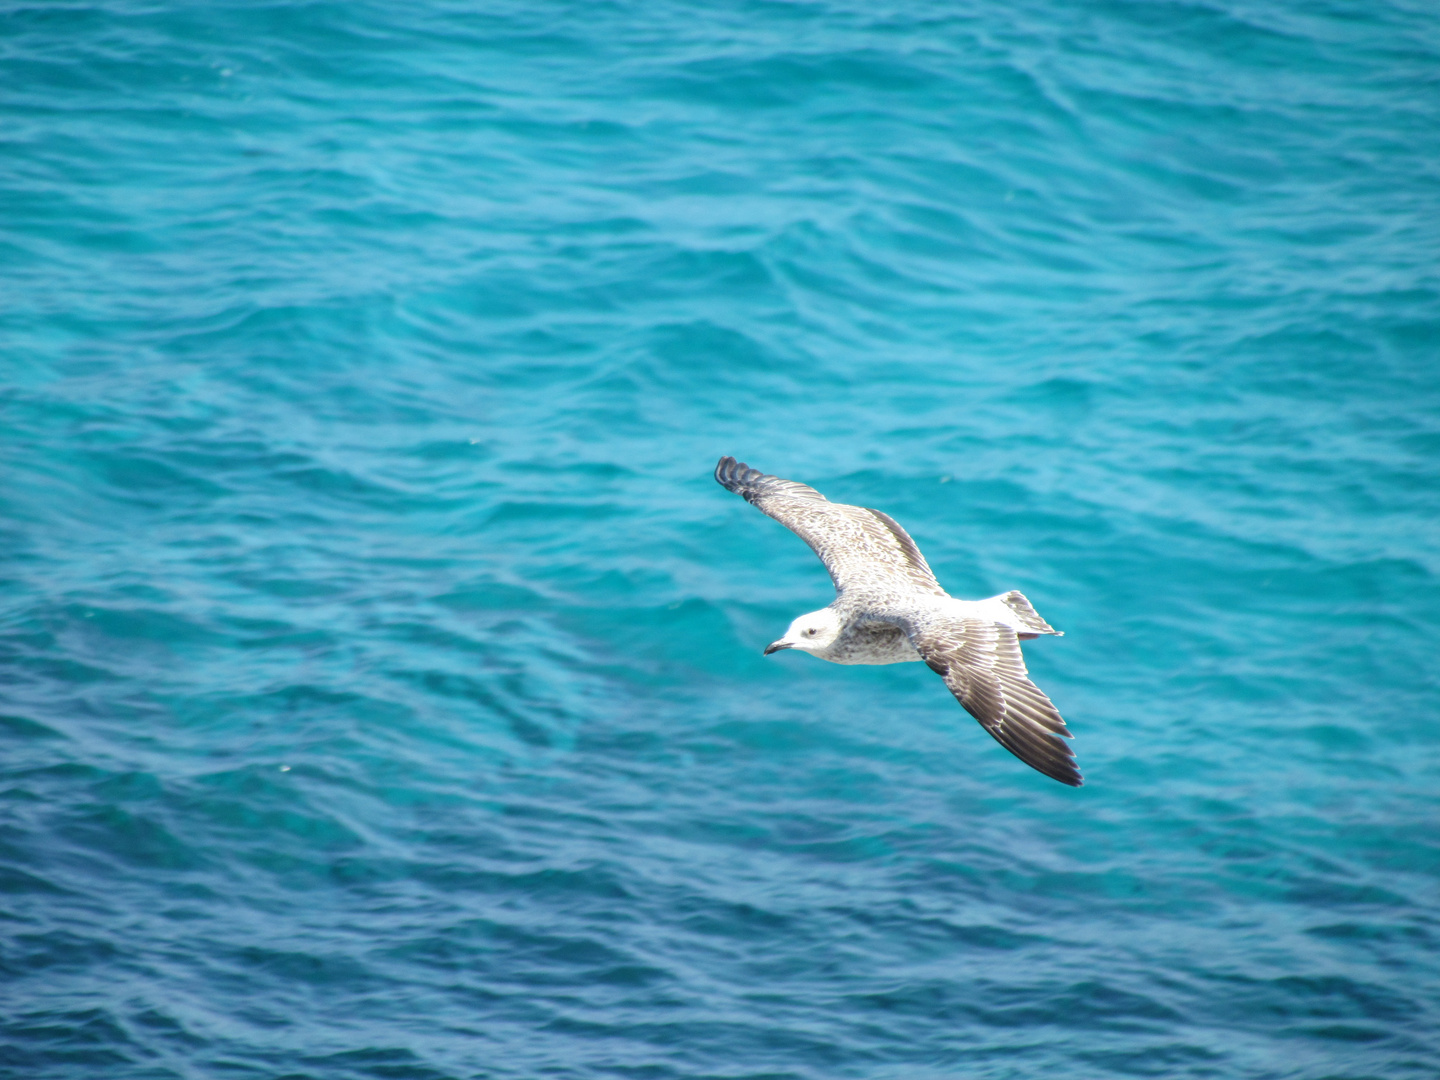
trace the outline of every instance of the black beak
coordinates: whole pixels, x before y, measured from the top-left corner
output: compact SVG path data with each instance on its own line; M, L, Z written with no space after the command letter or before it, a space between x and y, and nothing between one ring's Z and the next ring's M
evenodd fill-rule
M767 656L777 651L793 648L793 644L782 640L771 643L765 649L763 655Z

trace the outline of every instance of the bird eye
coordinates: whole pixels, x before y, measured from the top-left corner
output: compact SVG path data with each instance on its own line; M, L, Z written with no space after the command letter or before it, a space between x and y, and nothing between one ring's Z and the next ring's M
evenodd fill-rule
M812 636L817 632L815 628L811 628L806 631L807 635Z

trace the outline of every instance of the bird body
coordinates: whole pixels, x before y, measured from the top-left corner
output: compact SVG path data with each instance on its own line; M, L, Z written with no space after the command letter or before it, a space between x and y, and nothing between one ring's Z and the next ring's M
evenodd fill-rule
M828 661L843 664L888 664L922 660L942 678L963 706L1004 746L1028 765L1063 783L1078 787L1083 782L1067 743L1070 733L1056 708L1029 678L1020 652L1019 640L1058 634L1017 590L974 602L952 597L942 589L914 541L896 521L879 511L832 502L808 486L760 472L726 456L716 465L716 480L792 530L815 550L831 575L837 594L831 605L793 620L785 635L764 649L766 654L794 648Z
M925 660L900 624L868 618L869 609L853 598L848 604L837 598L836 604L798 618L784 636L766 654L784 648L797 648L823 660L835 663L880 665ZM1037 630L1020 618L1007 602L1009 596L1024 598L1015 592L977 601L962 600L951 597L917 597L910 611L912 617L921 615L928 609L940 622L949 619L990 621L1009 627L1022 639L1044 633L1062 635L1053 629ZM834 624L836 633L824 636L808 635L808 629L821 629Z

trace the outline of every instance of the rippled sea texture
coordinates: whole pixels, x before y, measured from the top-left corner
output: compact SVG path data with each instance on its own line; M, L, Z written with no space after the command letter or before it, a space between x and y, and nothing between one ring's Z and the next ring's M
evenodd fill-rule
M15 1078L638 1078L1433 1078L1440 1065L1440 8L1420 0L673 4L263 3L6 4L0 14L0 576L0 1073ZM1071 791L1027 769L994 744L922 665L848 669L759 650L831 590L809 550L710 479L721 453L889 512L910 528L949 590L971 598L1019 587L1066 636L1028 645L1031 669L1071 722L1088 786Z

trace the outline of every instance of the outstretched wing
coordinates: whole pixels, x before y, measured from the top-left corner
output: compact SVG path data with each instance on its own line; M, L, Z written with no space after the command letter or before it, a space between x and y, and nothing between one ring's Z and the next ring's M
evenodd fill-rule
M797 534L817 553L829 573L838 593L848 590L879 594L905 594L917 592L946 596L913 540L897 522L879 511L831 502L810 486L764 474L729 456L721 458L714 473L718 482Z
M1063 719L1045 694L1029 679L1015 631L998 623L968 619L943 619L929 622L910 633L910 639L928 665L941 676L959 701L1001 745L1033 768L1062 783L1079 787L1083 781L1067 739L1072 738Z

